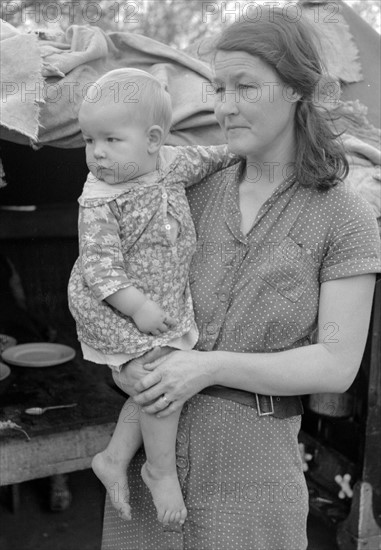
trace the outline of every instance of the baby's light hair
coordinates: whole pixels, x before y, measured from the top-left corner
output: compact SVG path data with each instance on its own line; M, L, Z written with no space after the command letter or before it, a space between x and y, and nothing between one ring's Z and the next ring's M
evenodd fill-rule
M101 77L87 89L86 96L83 102L98 103L113 103L126 106L126 111L131 106L135 117L139 122L143 122L149 126L158 125L163 129L165 138L169 132L172 121L172 108L170 95L163 85L158 79L147 72L139 69L131 68L124 68L110 71Z

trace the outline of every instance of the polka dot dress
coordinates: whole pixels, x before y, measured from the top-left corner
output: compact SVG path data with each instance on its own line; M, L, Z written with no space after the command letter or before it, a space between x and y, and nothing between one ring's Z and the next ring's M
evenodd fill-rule
M256 409L223 399L198 394L185 405L180 421L177 439L177 469L188 513L187 519L183 527L172 531L162 527L156 519L156 514L150 494L140 478L140 469L144 459L143 450L134 460L128 472L132 494L131 500L133 519L128 523L120 519L107 498L105 513L102 550L301 550L307 548L306 531L306 522L308 510L308 493L303 474L297 440L297 436L300 426L300 417L291 417L283 420L272 417L258 417Z
M208 181L192 188L188 195L198 238L197 249L192 261L190 280L197 325L201 334L196 349L208 351L216 349L240 352L273 352L309 344L312 333L317 324L317 319L320 284L331 279L381 271L380 242L376 220L371 207L359 196L340 183L325 193L299 185L292 179L285 180L262 206L253 226L246 236L241 233L238 189L242 167L236 165L212 177Z
M303 188L291 179L284 181L262 206L251 230L244 236L240 230L240 213L238 205L238 187L242 166L238 165L225 170L189 190L189 199L198 237L198 248L193 258L190 279L196 319L200 334L197 350L226 350L238 352L274 352L310 344L316 326L320 284L328 280L354 275L381 271L380 243L376 221L370 207L356 194L340 184L326 192ZM102 550L303 550L307 547L306 532L308 498L297 442L300 417L281 418L258 416L254 408L200 393L186 404L180 419L177 444L177 468L188 513L184 527L168 531L158 523L150 494L140 479L140 468L144 458L143 450L134 460L129 471L133 520L129 523L121 521L108 500L105 509Z

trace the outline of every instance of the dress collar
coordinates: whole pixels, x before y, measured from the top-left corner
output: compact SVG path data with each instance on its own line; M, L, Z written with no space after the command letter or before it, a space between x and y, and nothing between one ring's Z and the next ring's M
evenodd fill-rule
M241 220L241 214L239 206L239 185L244 174L246 164L246 160L245 159L228 169L231 175L228 179L224 200L224 215L225 221L231 232L233 233L234 237L244 244L247 244L252 228L247 235L243 235L240 228ZM285 192L292 188L294 192L298 186L294 175L291 175L280 183L262 205L258 213L255 221L253 227L257 225L263 217L268 211Z

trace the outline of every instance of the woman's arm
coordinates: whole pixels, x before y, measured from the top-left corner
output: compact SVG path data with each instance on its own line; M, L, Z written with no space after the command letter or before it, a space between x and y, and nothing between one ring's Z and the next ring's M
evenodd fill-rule
M286 351L271 353L240 353L223 351L203 352L174 352L166 358L149 374L137 383L135 387L138 393L134 400L142 405L155 400L164 393L168 400L174 402L159 416L165 416L177 409L187 400L202 389L210 385L222 385L267 395L297 395L324 392L344 392L353 382L360 365L367 337L375 280L375 275L368 274L324 282L321 286L318 326L318 339L316 344ZM160 411L165 403L161 400L144 409L152 413Z

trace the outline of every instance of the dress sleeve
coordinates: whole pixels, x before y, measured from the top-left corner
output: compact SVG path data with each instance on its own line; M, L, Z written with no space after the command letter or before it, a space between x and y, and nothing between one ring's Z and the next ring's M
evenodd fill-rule
M373 211L369 204L356 193L348 193L342 201L338 201L333 220L333 224L329 238L329 245L323 261L320 273L320 283L330 280L369 273L381 273L381 245L377 222Z
M229 152L227 145L221 145L217 146L201 146L177 147L177 154L176 171L180 172L182 180L186 188L199 182L206 177L211 175L227 167L240 161L240 157Z
M128 279L125 271L119 232L118 211L116 203L113 201L88 207L79 206L79 235L80 263L83 276L97 299L101 301L122 288L126 288L132 284Z

